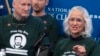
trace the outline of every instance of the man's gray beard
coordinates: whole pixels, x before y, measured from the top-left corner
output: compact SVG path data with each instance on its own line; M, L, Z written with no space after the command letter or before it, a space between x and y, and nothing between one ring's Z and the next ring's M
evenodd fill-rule
M26 20L29 16L30 15L19 18L13 13L13 15L18 21L22 21Z
M23 17L22 17L20 21L22 21L26 20L29 16L30 15Z

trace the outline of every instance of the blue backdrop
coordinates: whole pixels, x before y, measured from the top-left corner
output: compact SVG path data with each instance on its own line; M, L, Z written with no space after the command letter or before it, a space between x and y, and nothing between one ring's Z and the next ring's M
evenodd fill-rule
M46 11L56 18L58 20L61 30L61 32L59 33L63 34L63 30L62 23L64 19L67 15L67 14L70 10L70 8L72 8L74 6L81 6L85 7L88 11L90 15L91 19L92 17L93 25L93 30L92 37L98 41L100 44L100 31L99 33L100 29L100 23L99 25L100 21L100 6L99 8L100 4L100 0L50 0L49 4L46 9ZM13 0L1 0L0 3L0 16L8 14L9 12L8 8L10 7L12 12L12 5L11 7L12 1Z

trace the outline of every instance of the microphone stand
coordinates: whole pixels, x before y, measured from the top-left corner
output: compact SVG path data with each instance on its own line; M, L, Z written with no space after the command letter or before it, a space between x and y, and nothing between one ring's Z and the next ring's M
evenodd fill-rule
M41 33L40 34L40 39L38 39L38 42L37 40L33 47L35 47L39 45L38 49L37 50L36 56L39 56L39 54L41 50L42 45L42 41L46 35L47 35L45 31Z

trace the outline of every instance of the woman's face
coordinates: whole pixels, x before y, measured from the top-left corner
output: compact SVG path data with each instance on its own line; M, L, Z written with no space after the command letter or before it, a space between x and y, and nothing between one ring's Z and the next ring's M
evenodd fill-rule
M78 35L79 37L82 31L83 31L85 26L85 22L84 18L82 14L79 10L76 10L72 11L72 12L69 19L68 23L69 25L69 29L71 33L71 35L75 37L76 36L77 37Z

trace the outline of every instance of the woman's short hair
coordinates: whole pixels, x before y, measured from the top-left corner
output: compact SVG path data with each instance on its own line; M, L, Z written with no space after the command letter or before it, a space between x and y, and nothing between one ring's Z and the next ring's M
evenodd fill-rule
M69 28L68 21L72 12L72 11L77 10L79 10L83 15L85 22L86 22L85 25L84 31L80 34L82 34L82 36L90 37L92 32L92 19L90 17L88 12L84 7L80 6L74 6L70 11L67 18L66 17L63 23L64 31L64 32L69 35L71 34L69 30Z

